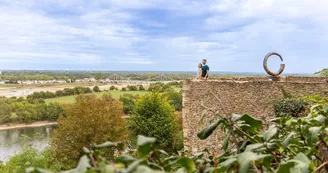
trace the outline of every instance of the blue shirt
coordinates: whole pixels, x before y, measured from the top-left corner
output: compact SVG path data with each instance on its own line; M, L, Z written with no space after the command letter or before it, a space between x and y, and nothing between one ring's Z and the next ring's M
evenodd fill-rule
M207 73L208 70L209 72L209 66L205 65L203 65L202 68L202 77L205 77Z

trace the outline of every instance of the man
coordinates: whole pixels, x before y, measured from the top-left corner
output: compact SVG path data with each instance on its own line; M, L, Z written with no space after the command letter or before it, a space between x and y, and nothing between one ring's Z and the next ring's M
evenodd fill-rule
M208 79L209 75L209 66L205 64L207 63L206 59L203 59L202 62L203 66L202 67L202 78L204 79Z

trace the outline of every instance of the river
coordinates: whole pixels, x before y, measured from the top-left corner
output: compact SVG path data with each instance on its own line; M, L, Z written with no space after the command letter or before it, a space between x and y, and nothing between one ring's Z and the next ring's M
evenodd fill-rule
M41 127L33 127L17 129L4 130L0 130L0 161L6 161L12 156L22 151L23 146L31 145L40 151L44 149L48 146L49 141L51 137L51 132L54 127L55 126L45 126Z

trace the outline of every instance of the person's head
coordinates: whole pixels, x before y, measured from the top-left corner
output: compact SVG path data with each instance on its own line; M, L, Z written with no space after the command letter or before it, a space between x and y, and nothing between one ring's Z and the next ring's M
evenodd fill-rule
M202 67L202 63L199 63L198 66L198 68L201 68Z
M207 63L206 59L203 59L202 62L203 65L206 65L206 61Z

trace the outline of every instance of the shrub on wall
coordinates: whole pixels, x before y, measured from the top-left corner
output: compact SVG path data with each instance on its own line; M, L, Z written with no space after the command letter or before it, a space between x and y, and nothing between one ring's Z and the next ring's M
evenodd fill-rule
M279 99L274 101L273 108L274 106L274 112L276 116L279 116L290 115L294 117L306 116L305 115L308 103L302 99L296 98L282 98L284 99Z

